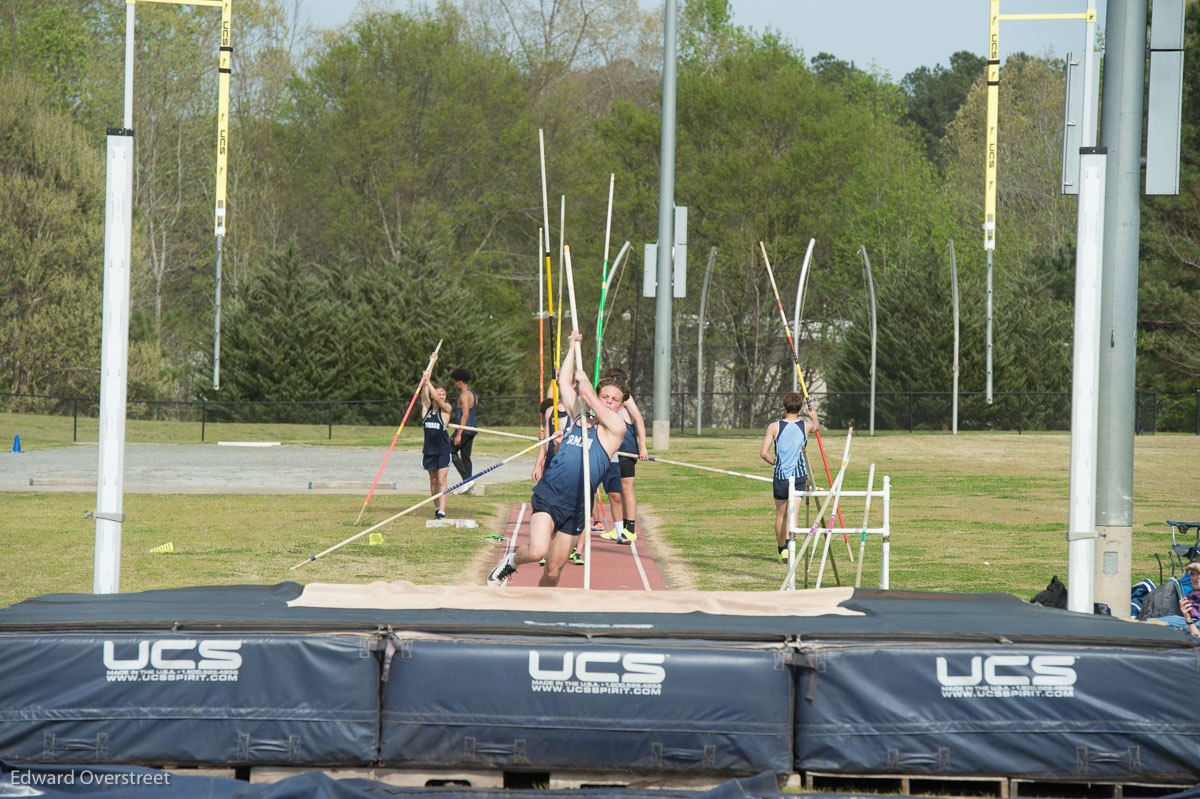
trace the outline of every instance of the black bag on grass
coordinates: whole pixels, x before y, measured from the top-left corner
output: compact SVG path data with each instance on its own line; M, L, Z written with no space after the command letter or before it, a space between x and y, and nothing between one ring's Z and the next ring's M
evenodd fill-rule
M1067 588L1055 574L1047 588L1034 596L1029 602L1047 607L1066 609L1068 594Z

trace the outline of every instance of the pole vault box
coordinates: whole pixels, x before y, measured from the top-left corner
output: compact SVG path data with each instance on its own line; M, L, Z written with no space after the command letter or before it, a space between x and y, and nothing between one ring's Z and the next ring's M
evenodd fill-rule
M569 643L402 639L385 667L380 758L383 766L488 768L516 771L561 770L716 773L788 772L792 761L792 679L789 654L782 650L649 644L605 639Z
M368 635L59 634L0 634L0 761L21 762L200 764L365 764L373 761L377 743L379 659Z
M1016 774L1049 779L1148 779L1175 783L1200 778L1200 722L1193 688L1200 679L1200 648L1121 648L1113 646L954 646L828 646L805 649L799 657L807 666L798 670L796 745L796 769L857 773L893 772L949 775Z

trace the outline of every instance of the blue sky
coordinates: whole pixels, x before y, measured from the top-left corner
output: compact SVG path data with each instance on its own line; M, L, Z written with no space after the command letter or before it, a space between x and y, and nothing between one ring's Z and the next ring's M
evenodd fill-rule
M989 0L731 0L736 23L761 31L771 26L811 57L824 50L864 68L874 66L898 80L917 67L948 63L950 54L963 49L984 56L988 38ZM1000 35L1001 58L1020 50L1035 55L1053 54L1059 57L1083 50L1084 23L1080 21L1002 21ZM313 26L332 27L347 21L358 4L352 0L300 0L300 4ZM1081 13L1087 8L1086 0L1001 0L1001 13ZM385 0L382 5L400 8L424 4L417 0ZM1097 1L1103 28L1105 0ZM661 3L641 0L643 7L661 7Z

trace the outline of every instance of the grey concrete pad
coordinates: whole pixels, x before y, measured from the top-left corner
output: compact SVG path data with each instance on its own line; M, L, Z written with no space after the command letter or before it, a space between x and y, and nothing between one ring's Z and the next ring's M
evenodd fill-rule
M219 446L215 444L178 445L160 444L127 444L125 448L124 491L138 493L364 493L375 479L387 451L382 449L322 447L287 445L267 447ZM0 491L95 491L97 479L98 447L93 444L53 450L37 450L20 453L0 453ZM420 494L428 493L428 475L420 466L420 453L393 451L380 477L377 492ZM480 478L480 483L489 484L528 480L533 458L522 456ZM478 473L500 462L499 458L475 455L472 468ZM452 486L461 480L452 466L447 479Z

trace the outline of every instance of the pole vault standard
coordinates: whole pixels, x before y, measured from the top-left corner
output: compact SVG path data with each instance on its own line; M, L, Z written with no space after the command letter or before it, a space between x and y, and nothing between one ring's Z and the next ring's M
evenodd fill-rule
M422 506L473 482L473 481L534 449L547 443L552 439L547 438L532 445L477 473L455 485L449 487L443 491L432 495L402 511L301 562L291 567L290 570L294 570L344 546L361 537L368 534Z
M798 361L798 357L778 291L764 243L760 241L760 249L762 253L779 312L793 362L806 403L811 410L812 405ZM832 488L833 479L820 436L819 431L814 431L828 479ZM840 526L845 527L839 508L836 508ZM849 548L847 536L846 541Z
M123 521L123 484L127 388L130 255L132 248L133 169L134 155L133 102L136 0L127 0L125 20L123 127L108 129L106 146L105 233L103 260L103 274L100 413L96 507L91 514L95 519L93 593L119 593L121 538ZM218 71L218 155L216 177L217 219L217 326L214 337L214 388L218 388L220 281L221 238L224 233L230 61L231 0L141 0L222 8L222 19Z
M558 399L557 374L559 363L555 342L554 325L554 308L551 278L550 239L545 153L544 146L544 131L539 128L539 148L542 190L544 247L546 278L546 286L552 354L555 378L552 383L551 392L553 400L553 416L555 429L559 429L559 423L557 411Z
M439 351L443 340L439 340L426 368L422 373L422 377L406 410L401 422L389 447L356 520L355 525L359 523L371 498L391 454L405 425L406 421L425 382L425 373L432 369L435 357Z
M1096 19L1094 0L1089 0L1088 9L1082 13L1054 13L1000 14L1000 0L989 0L989 43L986 76L987 89L984 222L984 245L986 253L986 403L993 404L993 259L996 242L997 173L998 151L998 103L1000 79L999 33L1001 20L1022 20L1035 21L1080 19L1085 21L1087 32L1084 94L1085 98L1084 119L1090 119L1089 112L1094 26ZM1093 143L1094 139L1084 141L1085 146ZM1094 136L1094 129L1087 135Z
M583 497L585 518L584 523L584 590L590 590L591 540L591 526L592 522L591 509L592 488L589 466L589 452L590 444L587 421L587 407L581 391L577 390L579 402L580 417L583 486ZM565 265L569 300L572 314L572 331L578 332L575 294L570 252L569 247L564 245L562 251L563 261ZM584 364L580 342L573 342L572 352L568 357L574 356L576 369L583 372Z
M817 514L816 519L795 556L790 558L789 569L779 590L786 590L789 584L794 584L794 577L797 564L802 560L805 550L815 535L821 519L825 514L831 502L835 502L840 494L842 484L848 464L850 446L853 428L848 428L842 461L838 474L831 482L831 487L829 492L825 497Z
M603 268L602 275L600 307L597 315L596 338L596 350L594 360L594 383L599 381L601 357L601 348L603 332L603 317L608 285L608 263L615 178L615 174L610 174L610 180L606 221Z

